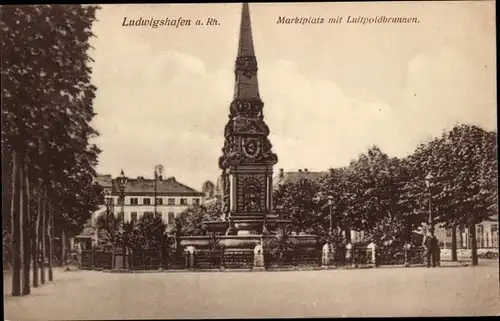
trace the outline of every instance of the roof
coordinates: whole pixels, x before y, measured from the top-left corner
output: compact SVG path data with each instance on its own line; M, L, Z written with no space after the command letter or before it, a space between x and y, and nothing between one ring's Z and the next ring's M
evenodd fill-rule
M199 196L203 196L203 193L176 181L175 177L171 177L163 180L156 180L156 194L160 195ZM136 178L138 179L128 179L124 192L128 195L153 195L155 192L155 179ZM112 179L112 194L117 194L120 192L116 179Z
M317 181L329 173L326 171L311 172L307 170L302 170L291 172L284 172L280 169L279 174L273 179L275 188L281 185L292 183L298 183L300 180L305 179L313 181Z
M112 185L112 176L110 175L97 175L96 180L97 183L104 188L110 188Z
M76 238L88 238L93 237L95 233L95 229L91 227L84 227L84 228L81 233L76 236Z

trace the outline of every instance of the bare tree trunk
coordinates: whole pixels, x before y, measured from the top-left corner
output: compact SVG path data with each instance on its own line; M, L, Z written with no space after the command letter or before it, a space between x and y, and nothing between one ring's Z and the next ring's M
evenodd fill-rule
M53 243L53 235L54 231L53 222L53 212L54 210L52 200L49 203L49 216L48 229L47 231L49 239L49 248L48 259L49 263L48 275L49 281L53 281L53 250L54 252Z
M452 241L451 256L451 260L454 261L458 261L457 254L457 226L455 225L453 225L452 230Z
M351 230L348 228L345 229L345 234L346 244L352 243L351 242Z
M38 271L39 267L38 263L39 257L39 239L40 235L39 231L40 225L42 202L42 189L40 185L38 188L36 206L37 206L36 221L33 229L32 250L33 272L33 287L38 287L39 283L39 275Z
M45 264L46 246L47 214L47 192L45 188L44 189L43 199L42 212L41 211L42 219L42 223L40 227L40 241L41 250L40 248L41 253L40 257L41 263L41 284L45 284L46 279L45 270Z
M463 236L464 230L462 225L460 225L459 228L460 244L460 248L463 248L464 247L463 243L464 244Z
M23 206L23 224L24 222L23 234L23 295L30 295L30 276L31 254L31 232L32 226L29 208L30 207L28 175L28 171L26 165L23 160L23 164L20 169L21 177L23 184L21 189Z
M476 227L475 223L473 223L469 225L469 231L471 246L471 251L472 265L474 266L478 265L477 248L476 231Z
M66 241L66 234L63 228L61 231L61 265L63 266L66 264L67 260Z
M21 267L22 262L21 257L22 221L20 210L19 197L21 195L19 186L18 159L18 155L16 151L13 152L12 169L12 192L11 215L12 243L12 296L21 296Z

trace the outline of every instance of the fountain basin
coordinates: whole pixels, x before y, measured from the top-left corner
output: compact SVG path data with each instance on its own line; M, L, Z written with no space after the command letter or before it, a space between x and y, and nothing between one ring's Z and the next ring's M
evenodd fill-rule
M202 224L204 228L206 228L207 231L211 233L216 232L222 232L220 233L226 232L229 226L229 222L225 221L210 221L206 222L203 222Z
M264 240L273 238L273 235L264 235L260 234L258 235L226 235L218 237L220 245L224 247L225 250L242 251L249 251L254 249L256 245L261 244ZM187 246L193 246L197 249L201 250L205 249L207 250L211 248L210 244L211 236L189 236L180 238L180 246L183 248ZM290 237L297 240L297 249L316 249L319 244L317 236L311 235L297 235Z

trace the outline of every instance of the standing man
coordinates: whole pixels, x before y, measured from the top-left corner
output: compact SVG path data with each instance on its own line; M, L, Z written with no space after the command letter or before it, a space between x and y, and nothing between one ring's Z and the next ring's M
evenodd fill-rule
M438 241L435 235L434 234L434 226L429 229L430 234L426 238L424 242L424 247L425 245L426 249L427 267L429 268L431 264L431 259L432 261L432 266L435 267L438 260L439 252L439 246Z

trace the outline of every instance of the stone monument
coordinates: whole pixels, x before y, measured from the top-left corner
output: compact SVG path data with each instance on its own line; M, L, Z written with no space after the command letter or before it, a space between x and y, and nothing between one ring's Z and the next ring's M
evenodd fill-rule
M222 155L219 159L219 166L222 172L221 176L222 194L222 212L223 221L203 222L209 232L220 232L226 235L220 237L220 243L227 250L244 250L251 251L266 238L262 231L272 230L289 222L281 219L273 212L273 166L278 162L278 157L272 150L272 145L269 139L270 131L264 120L263 108L264 104L260 97L257 73L258 68L253 41L249 5L244 2L242 9L237 56L234 70L235 78L234 95L229 107L229 118L224 130L224 144L222 150ZM193 245L197 247L205 247L205 237L184 237L181 242L181 246ZM297 236L303 245L316 244L316 237L309 235Z

